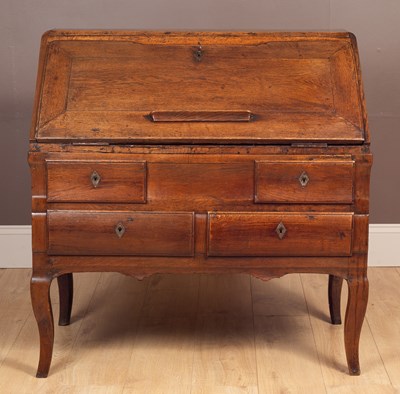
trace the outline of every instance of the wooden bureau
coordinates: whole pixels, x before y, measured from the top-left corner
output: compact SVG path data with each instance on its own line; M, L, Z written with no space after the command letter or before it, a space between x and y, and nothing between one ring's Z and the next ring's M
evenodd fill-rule
M33 270L31 285L32 303L40 334L40 356L37 377L47 377L51 361L54 332L49 290L52 279L58 278L60 298L60 325L69 325L73 295L73 272L115 271L141 278L157 273L172 274L197 273L247 273L266 280L292 273L321 273L329 275L328 296L332 324L341 324L340 297L343 278L348 282L349 295L344 327L346 354L350 374L360 374L358 347L368 296L367 263L368 239L369 184L372 157L356 41L352 34L343 32L319 33L251 33L88 31L51 30L43 36L30 141L29 161L32 175Z

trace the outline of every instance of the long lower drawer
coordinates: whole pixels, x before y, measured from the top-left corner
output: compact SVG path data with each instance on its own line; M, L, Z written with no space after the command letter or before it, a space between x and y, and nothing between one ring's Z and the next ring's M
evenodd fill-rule
M208 237L207 252L208 256L347 256L351 255L353 217L353 213L284 213L250 212L214 212L208 214Z
M122 212L100 211L55 211L48 211L48 228L49 232L48 253L52 255L121 255L154 256L194 256L194 214L190 212Z

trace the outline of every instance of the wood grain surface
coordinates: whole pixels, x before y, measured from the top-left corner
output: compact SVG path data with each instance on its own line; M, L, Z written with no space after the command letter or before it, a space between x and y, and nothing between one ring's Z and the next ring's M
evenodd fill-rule
M133 32L113 35L93 32L94 41L88 33L85 40L79 35L72 41L70 32L52 33L45 37L43 46L47 53L47 66L37 100L41 102L37 124L31 137L38 140L100 140L168 143L168 142L283 143L308 140L338 143L362 143L365 137L364 110L361 104L361 86L355 78L358 72L358 65L354 56L351 35L325 35L317 33L282 35L268 33L240 34L207 33L155 35L151 38ZM152 113L215 113L244 111L255 115L252 122L215 122L219 117L206 117L199 123L199 116L179 116L180 122L156 122L148 123L147 116ZM52 99L55 85L57 100Z
M252 305L253 282L245 274L267 280L293 273L319 273L331 277L328 296L332 323L341 321L341 282L346 280L349 294L344 320L343 361L346 355L350 375L360 374L359 344L368 296L367 262L368 246L369 183L372 158L369 148L369 132L356 41L352 33L206 32L164 32L53 30L43 35L30 141L29 161L32 177L33 268L31 282L31 298L40 336L39 378L48 375L53 352L54 330L50 285L56 277L59 287L59 323L68 330L78 314L75 304L82 305L79 283L73 286L75 273L115 271L146 281L133 292L139 303L130 309L126 302L124 281L102 274L94 291L89 316L78 330L70 329L73 351L57 353L57 337L54 358L54 375L58 360L72 364L80 360L91 363L91 372L67 367L63 372L66 393L83 386L94 392L113 380L110 392L246 392L293 391L300 387L305 392L329 391L324 370L321 377L318 361L327 366L335 356L319 349L326 332L308 317L278 315L237 321L228 315L237 307L236 316L287 308L274 294L275 307L269 306L258 285L254 285L254 295L262 300ZM298 279L292 287L303 294L289 298L289 311L300 311L306 288ZM118 312L126 308L139 323L118 319ZM216 274L237 274L237 289ZM294 361L284 349L303 348ZM101 313L103 325L96 325L95 308L104 308ZM128 349L134 333L138 333L134 354ZM199 333L197 343L187 334L195 328ZM108 363L121 368L116 380ZM207 350L216 346L215 338L223 343L223 349ZM371 384L386 387L386 380L374 380ZM111 343L104 339L103 332L112 332ZM163 324L172 336L163 337ZM196 274L213 274L206 280ZM154 381L153 368L161 372ZM169 375L177 377L163 386ZM211 293L202 296L202 285Z
M136 162L106 161L67 161L63 162L55 161L47 161L47 180L48 202L116 202L139 203L146 201L146 162ZM94 186L91 175L95 175L97 183Z
M49 239L48 254L53 255L103 255L176 256L189 256L193 255L194 236L193 232L194 226L194 218L192 213L172 212L128 212L80 211L48 211ZM120 225L123 232L119 237L117 229Z
M271 213L218 212L209 214L208 241L208 256L349 256L351 253L353 214L331 214L327 213L321 214ZM278 233L278 226L282 223L284 228L281 238Z
M256 181L255 201L262 203L351 203L353 199L353 191L354 161L336 161L338 162L312 160L307 162L295 161L288 162L266 161L257 161L255 173ZM307 178L302 183L302 176Z

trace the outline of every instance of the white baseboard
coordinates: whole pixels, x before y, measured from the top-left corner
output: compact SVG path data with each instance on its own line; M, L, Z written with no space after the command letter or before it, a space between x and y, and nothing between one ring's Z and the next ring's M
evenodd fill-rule
M368 262L369 266L375 266L379 267L390 266L400 266L400 224L370 224L369 229L369 251Z
M6 226L0 226L0 268L30 268L32 259L31 244L31 225L12 225Z
M0 268L31 268L31 226L27 225L18 225L16 226L0 226ZM400 224L371 224L369 234L369 266L400 266Z

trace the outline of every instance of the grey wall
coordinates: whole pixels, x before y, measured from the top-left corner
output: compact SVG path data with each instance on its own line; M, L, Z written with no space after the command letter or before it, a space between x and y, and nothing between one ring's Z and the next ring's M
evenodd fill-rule
M30 224L30 184L28 168L26 161L27 143L33 99L40 38L43 32L51 28L98 28L171 29L245 30L264 29L296 30L345 29L354 32L358 39L370 121L372 132L375 163L373 168L371 221L377 223L400 223L400 134L397 129L400 116L400 0L203 0L147 0L143 1L127 0L35 0L0 0L0 52L1 56L0 71L0 224Z

